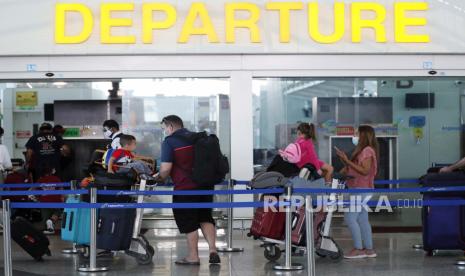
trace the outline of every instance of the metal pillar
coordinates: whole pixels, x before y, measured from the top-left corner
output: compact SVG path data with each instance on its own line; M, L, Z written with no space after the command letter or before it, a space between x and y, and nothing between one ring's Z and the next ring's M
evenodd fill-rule
M245 250L242 248L234 248L233 245L233 237L232 239L233 233L233 208L228 208L227 213L228 220L227 231L227 242L226 247L218 248L217 251L220 252L230 253L235 252L242 252ZM234 190L235 183L236 181L232 179L230 179L228 184L228 188L230 191ZM231 203L233 202L233 194L229 194L228 197L228 202Z
M289 205L286 206L286 215L285 238L285 265L278 265L274 266L274 270L287 271L303 270L303 265L296 263L292 263L291 257L292 253L292 242L291 238L292 228L292 205L291 207L292 201L292 186L286 186L285 191L286 197L288 201Z
M90 241L90 254L89 265L86 265L79 267L78 271L83 272L101 272L108 271L108 267L100 266L102 267L97 267L96 258L97 243L96 239L97 229L97 208L91 208L91 218ZM97 192L96 188L90 188L90 198L91 203L97 203Z
M2 201L2 205L3 209L2 211L3 219L3 234L4 256L4 275L7 276L13 276L12 269L11 244L11 216L10 201L11 200L7 199Z
M306 200L305 206L306 210L305 212L306 226L306 233L307 255L307 275L310 276L315 276L315 258L314 237L314 233L313 228L314 230L313 219L313 210L312 199L311 195L307 195Z

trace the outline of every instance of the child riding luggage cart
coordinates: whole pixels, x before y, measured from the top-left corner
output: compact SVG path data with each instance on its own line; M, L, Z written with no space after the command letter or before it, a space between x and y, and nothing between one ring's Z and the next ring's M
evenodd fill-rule
M264 252L264 257L270 261L277 261L281 256L282 251L280 246L285 244L283 239L284 235L285 212L272 212L264 213L263 208L259 207L256 212L249 235L263 242ZM321 257L328 257L335 261L340 261L343 257L343 251L330 235L331 226L333 214L337 209L336 201L338 195L335 193L329 193L328 205L323 206L321 211L315 212L313 216L314 222L314 238L316 254ZM251 188L264 188L281 187L294 183L294 188L305 188L299 184L304 183L306 188L325 188L324 179L307 180L310 174L307 168L303 168L299 175L299 179L288 179L275 172L266 172L256 176L251 182ZM292 247L294 252L306 253L305 236L305 206L301 206L293 215L292 224ZM343 189L346 181L342 178L337 178L332 181L331 189ZM261 179L266 179L266 185Z
M97 231L97 248L105 250L105 254L114 251L123 251L128 255L135 258L139 264L150 264L155 253L154 249L145 237L141 232L143 209L121 209L103 208L98 210ZM89 183L90 187L95 187L100 190L110 190L145 191L154 189L155 185L150 176L140 175L132 175L132 172L119 175L106 173L98 162L93 161L90 165L88 171L92 175L93 183ZM75 216L75 223L71 222L71 217L68 221L75 225L74 232L89 232L90 222L90 209L78 209L76 210L80 215ZM100 195L96 198L98 203L127 203L134 202L130 195ZM89 256L89 251L90 235L74 234L73 242L83 245L81 255L86 258ZM144 195L137 195L136 203L143 203L144 199ZM84 201L90 202L88 196L84 196ZM64 224L63 228L71 228L72 226ZM150 163L155 169L155 162L152 160Z

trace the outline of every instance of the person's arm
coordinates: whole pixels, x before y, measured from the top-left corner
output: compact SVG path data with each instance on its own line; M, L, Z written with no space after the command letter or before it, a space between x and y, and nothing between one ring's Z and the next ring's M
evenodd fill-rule
M166 162L162 162L160 165L160 169L158 173L155 176L156 181L159 182L165 182L166 180L170 175L172 168L173 163Z
M440 169L440 173L444 173L451 172L458 169L465 167L465 158L462 159L456 163L450 166L444 167Z
M371 169L372 165L372 158L365 158L361 163L361 165L359 165L350 160L345 153L339 150L335 151L343 163L347 166L351 168L361 175L366 176L368 175Z
M115 157L112 156L109 161L108 165L106 166L108 167L107 170L108 173L114 173L113 168L114 163L115 161Z
M11 169L12 167L11 158L7 148L5 148L7 147L2 145L2 155L3 161L2 159L2 164L5 170L6 169Z

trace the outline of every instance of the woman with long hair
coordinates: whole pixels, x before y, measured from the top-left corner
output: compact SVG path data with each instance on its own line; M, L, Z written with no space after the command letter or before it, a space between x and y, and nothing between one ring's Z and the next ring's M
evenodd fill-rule
M341 172L353 178L346 182L350 189L374 189L374 180L378 170L379 151L379 147L374 129L371 126L363 125L358 127L358 131L353 138L353 143L356 147L350 158L343 152L335 147L336 153L345 166ZM354 242L354 248L344 257L348 259L371 258L375 258L377 255L373 248L372 231L368 216L368 211L362 206L356 206L356 208L351 208L350 212L345 212L345 221L349 228ZM361 195L364 197L372 197L369 195Z

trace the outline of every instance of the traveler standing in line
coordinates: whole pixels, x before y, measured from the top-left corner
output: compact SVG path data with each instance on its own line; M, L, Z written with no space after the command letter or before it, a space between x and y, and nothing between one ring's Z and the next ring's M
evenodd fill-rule
M7 148L5 145L1 144L0 145L0 184L3 184L4 182L5 175L5 171L12 168L11 158ZM3 137L4 133L4 129L0 127L0 138Z
M175 115L166 116L162 121L162 127L166 137L162 143L161 164L159 173L155 177L157 181L164 181L170 176L175 184L174 190L194 190L211 189L211 186L195 183L192 179L192 170L194 163L194 147L192 142L190 142L189 137L192 133L184 127L182 119ZM221 262L216 247L216 233L215 222L212 216L212 209L173 209L174 217L179 230L183 234L187 236L188 255L174 263L181 265L200 265L198 250L199 237L198 230L200 228L208 243L210 252L209 259L210 264L218 264ZM214 200L212 195L173 195L173 203L188 203L201 202L210 203Z
M115 150L121 148L120 140L120 136L124 134L120 131L119 125L115 120L111 119L109 120L104 121L103 126L104 138L107 139L111 139L111 142L110 147Z
M374 129L370 126L363 125L358 127L358 133L353 138L353 143L356 147L350 159L344 152L336 148L336 153L345 166L341 172L354 178L347 181L348 187L352 189L374 189L374 180L377 173L378 166L379 148ZM377 255L373 248L372 231L368 216L368 211L362 206L355 206L357 210L353 212L345 212L345 221L349 228L354 242L354 248L344 257L348 259L375 258ZM371 197L371 195L364 194L363 197Z
M62 137L54 135L52 125L48 123L43 123L39 129L39 133L31 137L26 144L27 151L26 154L26 163L33 175L33 180L35 181L47 173L59 175L60 169L61 149L63 145Z

